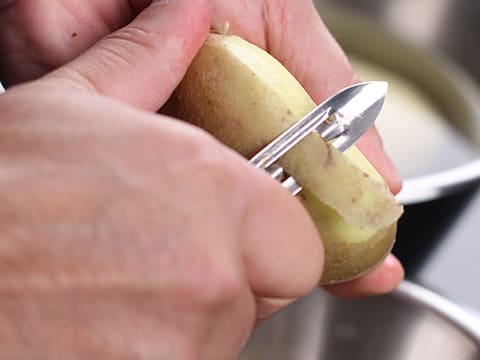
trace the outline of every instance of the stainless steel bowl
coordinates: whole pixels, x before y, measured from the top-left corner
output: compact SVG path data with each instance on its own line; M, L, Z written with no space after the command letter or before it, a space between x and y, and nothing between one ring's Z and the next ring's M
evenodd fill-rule
M422 287L409 282L403 282L395 292L385 296L354 301L339 300L318 289L310 295L292 305L272 319L264 323L256 329L240 359L247 360L265 359L286 360L422 360L430 359L441 360L467 360L480 359L480 324L474 316L451 302Z
M398 197L403 204L415 204L460 191L471 185L477 185L480 181L480 93L478 85L480 81L480 1L467 0L317 0L316 4L322 16L335 37L353 60L357 59L381 70L382 79L390 80L391 95L387 96L386 111L390 117L397 109L389 110L389 97L396 96L403 85L403 91L415 92L427 102L438 118L438 122L426 123L425 113L415 113L411 102L398 111L406 122L393 127L386 117L384 125L379 124L381 132L391 127L392 131L383 134L387 150L392 150L392 143L400 144L390 152L405 179L404 188Z

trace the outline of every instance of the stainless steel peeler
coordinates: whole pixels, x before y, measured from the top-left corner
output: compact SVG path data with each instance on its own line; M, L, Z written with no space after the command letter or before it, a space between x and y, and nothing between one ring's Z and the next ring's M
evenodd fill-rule
M292 176L288 175L276 161L312 132L316 131L327 141L339 151L344 152L358 140L375 121L383 105L387 91L388 83L381 81L360 83L344 88L326 100L276 138L258 153L250 159L250 163L256 167L267 171L273 178L278 180L294 195L298 194L302 188Z

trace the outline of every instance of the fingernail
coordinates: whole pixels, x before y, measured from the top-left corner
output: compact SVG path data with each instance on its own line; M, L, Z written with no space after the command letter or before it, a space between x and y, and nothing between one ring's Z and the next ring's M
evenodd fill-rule
M152 0L152 4L155 3L172 3L176 1L177 0Z
M402 178L398 169L398 168L393 161L389 155L385 153L385 159L386 163L389 168L389 172L390 176L389 183L390 188L393 193L396 194L401 190L402 186Z
M292 303L296 299L288 299L266 298L256 298L256 313L257 321L261 321L269 318L278 312L285 307Z

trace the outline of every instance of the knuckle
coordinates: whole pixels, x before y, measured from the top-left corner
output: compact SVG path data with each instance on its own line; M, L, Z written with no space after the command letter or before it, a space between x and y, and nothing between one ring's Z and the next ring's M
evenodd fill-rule
M82 88L99 93L105 93L105 86L101 80L100 82L98 74L102 73L107 69L115 67L122 71L132 71L132 68L137 64L139 55L145 54L146 57L153 57L158 50L158 40L155 35L137 27L128 26L106 36L103 41L99 42L96 47L99 55L96 56L95 61L86 66L82 62L73 64L70 66L62 69L60 81L65 79L70 82L69 86L75 88Z
M187 151L191 154L192 167L193 173L201 179L203 178L205 183L204 185L218 193L226 193L233 194L242 190L242 183L238 172L235 167L234 163L236 159L224 148L214 140L203 137L201 137L189 143Z
M120 43L120 48L122 48L133 46L139 47L143 49L148 50L154 53L158 47L158 36L154 33L149 32L137 26L129 25L129 26L122 28L110 34L105 38L116 43Z
M204 265L189 272L187 284L187 296L191 299L193 304L197 307L207 311L212 311L229 306L239 299L248 288L240 272L234 267L225 263L221 264L212 261L210 265Z

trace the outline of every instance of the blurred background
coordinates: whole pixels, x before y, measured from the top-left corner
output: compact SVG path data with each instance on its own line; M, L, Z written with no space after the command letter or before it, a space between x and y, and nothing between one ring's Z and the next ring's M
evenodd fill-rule
M315 0L317 9L336 39L345 50L361 80L388 80L389 90L384 108L377 122L386 149L397 165L405 181L404 187L398 198L405 206L405 214L401 220L394 252L402 261L406 269L407 281L392 295L365 300L345 301L334 298L318 290L257 329L245 352L244 359L326 359L330 360L353 359L480 359L480 202L480 0Z

